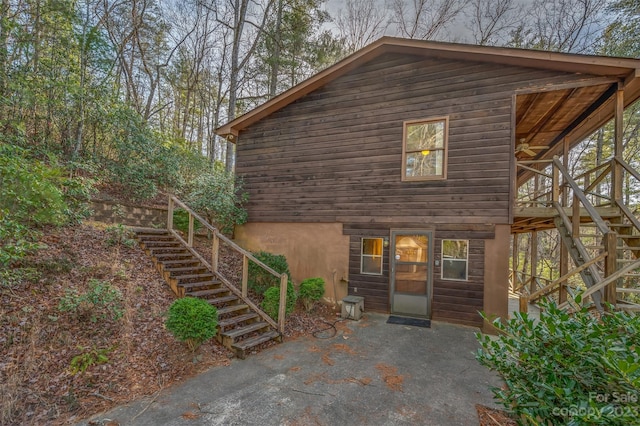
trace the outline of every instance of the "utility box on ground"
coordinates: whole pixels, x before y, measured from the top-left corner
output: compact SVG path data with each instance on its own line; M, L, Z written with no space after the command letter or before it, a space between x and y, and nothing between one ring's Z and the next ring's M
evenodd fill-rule
M350 295L343 298L342 302L342 306L341 317L344 319L360 320L361 316L364 311L364 297Z

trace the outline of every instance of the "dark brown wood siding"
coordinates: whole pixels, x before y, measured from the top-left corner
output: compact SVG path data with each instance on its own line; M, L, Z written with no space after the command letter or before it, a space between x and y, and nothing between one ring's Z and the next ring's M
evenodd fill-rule
M434 229L436 257L440 256L441 238L470 239L469 281L461 282L441 280L439 267L434 270L433 318L478 325L482 322L477 313L483 307L484 240L493 238L493 232L478 231L479 227L509 223L514 151L512 136L512 106L515 90L582 79L586 76L520 67L392 54L385 54L342 76L254 124L238 136L236 172L243 180L250 197L247 206L250 222L311 222L344 223L344 233L350 235L349 293L364 296L366 310L389 311L389 253L386 249L383 276L360 275L360 240L362 236L388 236L391 228ZM447 177L440 181L401 182L403 121L444 116L449 118Z
M433 231L434 257L431 261L437 260L441 261L441 248L443 239L458 239L469 240L469 248L468 281L441 280L441 266L434 266L432 281L433 285L432 314L433 319L479 326L483 323L477 312L483 310L484 296L483 284L484 280L484 239L492 239L494 235L494 227L487 225L438 224L432 227L423 229ZM369 237L390 238L391 229L421 229L421 223L395 223L390 226L375 224L344 224L344 233L350 236L350 254L348 291L350 295L364 296L365 300L365 310L384 312L390 312L390 260L389 246L383 250L383 275L360 274L361 237Z
M508 223L512 155L511 134L512 95L516 88L574 79L580 77L532 69L388 54L352 71L256 123L240 134L237 149L237 174L243 176L249 195L248 209L250 221L281 222L332 222L413 220L428 217L428 222L453 223ZM403 121L448 115L450 121L447 180L440 181L401 182Z

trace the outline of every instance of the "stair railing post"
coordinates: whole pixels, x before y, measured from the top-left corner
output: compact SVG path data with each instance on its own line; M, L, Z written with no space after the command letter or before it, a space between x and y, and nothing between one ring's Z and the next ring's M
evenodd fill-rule
M170 232L173 228L173 220L174 202L172 196L169 196L168 207L167 228Z
M607 255L605 259L605 277L608 277L617 271L617 233L612 231L604 234L604 244ZM603 289L603 296L605 301L615 306L617 294L617 282L613 281Z
M523 313L527 313L528 311L528 306L529 302L528 297L524 295L520 295L519 300L519 312Z
M559 172L558 168L554 165L552 165L552 201L555 202L559 202L560 194L559 173Z
M247 297L248 291L248 264L249 258L245 255L243 255L243 259L242 280L242 289L241 287L242 295L243 297Z
M193 247L194 229L194 218L190 211L189 213L188 211L189 217L188 240L188 245L189 247Z
M217 273L218 271L219 248L219 243L220 245L219 238L217 232L214 232L213 235L212 249L211 258L211 264L213 271Z
M279 303L278 322L279 332L284 334L285 325L286 303L287 294L288 278L287 274L282 274L280 278L280 298Z

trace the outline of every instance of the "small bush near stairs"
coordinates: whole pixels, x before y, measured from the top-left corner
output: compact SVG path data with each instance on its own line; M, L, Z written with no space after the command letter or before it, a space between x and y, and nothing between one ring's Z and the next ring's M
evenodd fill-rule
M271 287L265 291L263 300L261 304L262 309L272 318L278 322L279 312L280 287ZM297 297L294 287L291 281L288 280L286 300L285 317L290 315L293 311L296 305Z
M170 307L168 313L168 317L165 323L167 329L180 341L184 341L192 352L193 352L203 343L216 335L217 329L218 316L216 308L205 301L206 300L190 297L175 300Z

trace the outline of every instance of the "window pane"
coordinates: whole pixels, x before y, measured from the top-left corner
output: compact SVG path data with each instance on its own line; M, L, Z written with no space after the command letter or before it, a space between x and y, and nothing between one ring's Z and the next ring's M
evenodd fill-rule
M362 256L362 267L361 272L367 274L382 274L382 256Z
M463 259L467 260L468 246L468 240L443 240L443 258Z
M382 274L382 264L383 242L383 238L362 238L361 265L361 273L366 274L375 274L379 275Z
M427 235L404 235L396 237L395 246L395 252L396 260L402 262L421 262L423 263L427 261L428 239Z
M458 260L444 259L443 262L442 276L444 279L463 280L467 280L467 260Z
M378 255L378 256L382 255L382 238L362 238L362 254L371 255Z
M439 122L422 123L407 125L406 136L406 150L410 151L427 150L437 148L444 148L444 137L445 121L437 121Z
M445 151L441 150L432 151L426 150L421 152L407 153L406 156L406 177L443 176L444 152Z

